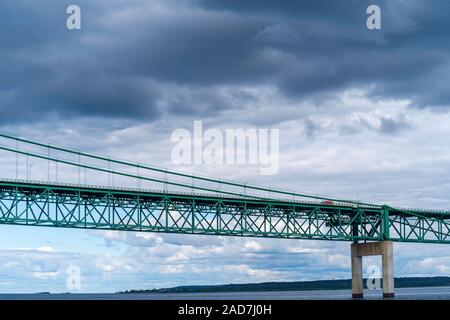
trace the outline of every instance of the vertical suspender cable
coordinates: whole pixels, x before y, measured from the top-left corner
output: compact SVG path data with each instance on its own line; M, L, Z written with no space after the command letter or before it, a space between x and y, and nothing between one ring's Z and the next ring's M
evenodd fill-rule
M48 159L48 169L47 167L48 171L47 169L48 173L47 171L48 174L47 181L50 182L50 159ZM47 150L48 158L50 158L50 147L48 144Z
M18 180L18 176L19 174L18 170L20 169L18 169L19 163L19 154L20 153L16 152L16 180ZM19 148L19 142L20 141L16 140L16 148L17 152Z
M81 182L81 167L82 166L78 166L78 183L80 186ZM79 152L78 157L78 164L80 165L81 163L81 156Z

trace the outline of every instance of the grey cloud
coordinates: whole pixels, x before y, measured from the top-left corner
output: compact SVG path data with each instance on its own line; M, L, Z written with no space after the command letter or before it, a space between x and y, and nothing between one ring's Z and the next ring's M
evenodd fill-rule
M406 119L398 119L398 120L386 117L380 117L380 123L379 130L384 133L389 134L394 134L404 129L410 128L410 126L407 121L404 120Z
M308 139L310 139L314 138L317 132L317 130L320 130L320 126L319 126L312 121L312 120L308 118L304 120L304 128L305 134Z
M305 3L301 1L285 1L281 4L277 1L219 1L200 1L198 6L204 6L212 10L224 11L251 17L273 17L264 28L259 30L256 45L262 53L269 48L279 56L278 67L275 72L266 73L271 82L287 94L302 98L314 95L320 96L351 87L365 87L374 86L373 97L380 96L387 98L411 99L413 105L424 106L439 106L448 105L450 101L443 86L430 86L432 79L447 77L438 74L449 66L448 51L448 40L449 24L445 12L448 12L448 2L440 1L431 6L419 1L354 1L336 4L336 1L319 1ZM365 10L369 4L380 4L382 9L383 29L377 32L368 31L365 27Z
M138 121L156 119L164 114L181 117L196 116L210 116L233 107L220 101L221 97L215 93L219 86L255 86L264 85L276 87L287 96L297 99L315 98L320 100L348 88L372 88L372 98L412 99L412 105L446 107L450 102L445 85L449 65L447 36L450 28L446 14L448 3L440 1L432 6L426 6L419 1L377 1L383 9L383 30L374 32L365 29L367 1L354 1L337 4L333 1L304 2L296 1L195 1L179 4L180 10L176 10L176 0L162 5L167 11L159 11L147 4L147 10L139 10L132 4L114 6L102 1L93 3L80 1L85 23L81 31L71 32L64 29L65 6L44 1L48 6L27 2L2 1L0 18L7 24L0 33L3 45L0 50L1 70L0 110L7 120L35 121L33 113L39 109L41 119L49 114L79 116L85 115L134 119ZM167 99L167 87L179 98ZM443 79L442 84L431 85L437 77ZM211 93L195 94L196 90Z
M376 117L377 123L369 122L365 117L360 117L353 121L343 124L339 125L339 133L345 135L360 134L365 130L382 133L380 134L393 135L405 130L413 128L409 122L404 115L394 117L381 115Z

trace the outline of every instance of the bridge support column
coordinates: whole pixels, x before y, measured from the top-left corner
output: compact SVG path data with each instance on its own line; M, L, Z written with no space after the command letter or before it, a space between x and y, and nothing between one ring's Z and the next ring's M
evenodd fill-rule
M383 284L383 297L394 297L394 283L393 260L393 246L392 241L381 241L382 251L382 262Z
M381 242L358 243L352 243L351 248L352 274L352 298L363 298L363 287L362 258L363 256L378 255L382 255L382 266L383 288L383 297L394 297L394 284L393 261L393 245L392 241L379 241Z
M362 256L360 256L356 255L357 251L357 247L353 244L352 243L351 250L352 254L351 255L352 280L352 298L363 298L363 279L362 260Z

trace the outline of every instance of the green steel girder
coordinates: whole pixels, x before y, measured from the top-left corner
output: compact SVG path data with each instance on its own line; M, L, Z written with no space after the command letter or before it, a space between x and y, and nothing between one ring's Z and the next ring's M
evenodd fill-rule
M417 212L383 206L358 206L353 204L339 205L319 203L309 203L264 199L251 199L190 194L146 192L90 187L0 181L0 224L5 224L131 231L221 235L235 236L346 241L373 241L389 239L394 241L444 243L450 243L450 215L440 212Z

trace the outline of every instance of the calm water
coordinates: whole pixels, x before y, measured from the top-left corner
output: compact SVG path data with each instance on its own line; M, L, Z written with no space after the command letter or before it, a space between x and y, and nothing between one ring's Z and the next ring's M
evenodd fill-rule
M149 294L0 294L0 300L19 300L23 299L42 300L143 300L251 300L255 299L260 300L320 300L324 299L329 300L343 300L350 299L351 295L351 290L333 290L331 291L301 291L269 292L232 292L210 293L181 293ZM396 295L395 299L418 300L424 299L431 300L437 299L442 300L450 300L450 287L435 287L431 288L402 288L396 289ZM382 291L378 290L367 290L365 293L365 299L381 299Z

